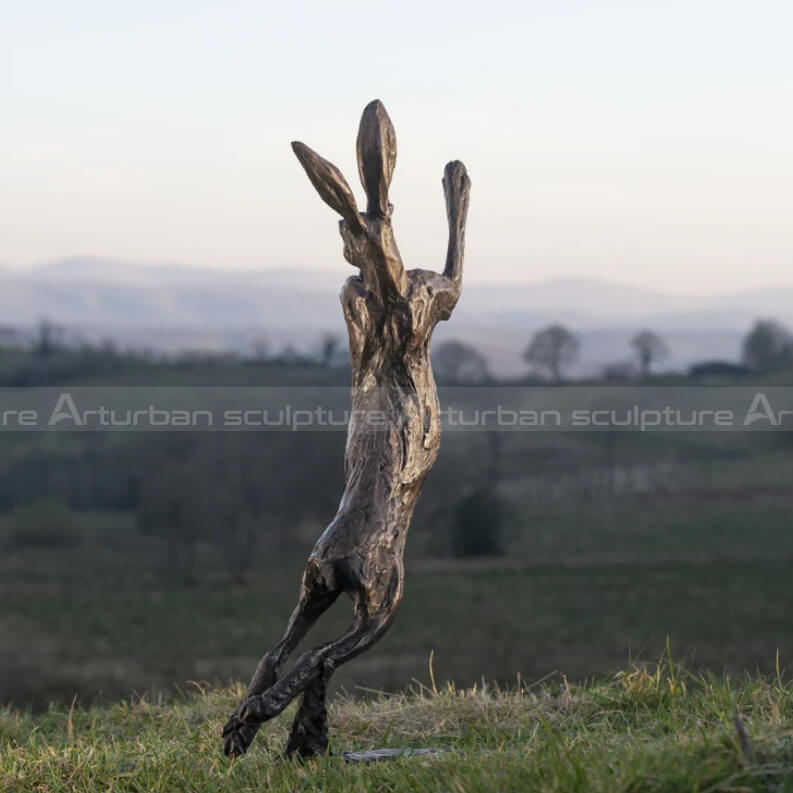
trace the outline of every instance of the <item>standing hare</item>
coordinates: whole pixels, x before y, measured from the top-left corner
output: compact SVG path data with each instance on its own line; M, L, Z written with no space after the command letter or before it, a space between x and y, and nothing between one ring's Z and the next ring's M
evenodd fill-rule
M303 697L287 743L286 754L307 757L326 752L328 743L326 696L328 681L334 669L372 646L392 624L403 593L403 556L408 528L424 480L437 458L440 439L439 403L430 361L430 339L437 321L449 319L461 292L464 239L470 184L464 165L457 160L446 165L443 179L450 233L444 272L405 270L393 235L388 191L397 156L394 129L382 103L375 99L363 111L357 141L358 169L368 200L366 213L359 213L351 189L338 169L299 141L292 148L322 200L342 216L340 227L345 259L360 271L343 285L341 300L349 335L352 372L352 409L345 454L345 488L337 514L311 551L303 577L299 600L281 640L262 658L244 697L223 729L223 744L226 755L241 755L248 749L260 724L280 714L301 692ZM279 679L279 669L313 624L343 592L352 599L354 615L350 629L339 638L303 653L289 672Z

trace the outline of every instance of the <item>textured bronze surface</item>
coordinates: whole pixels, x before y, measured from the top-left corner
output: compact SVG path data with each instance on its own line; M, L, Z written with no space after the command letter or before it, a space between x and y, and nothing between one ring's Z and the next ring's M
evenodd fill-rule
M430 361L430 338L436 323L449 318L461 292L464 238L470 183L464 165L458 161L447 163L442 180L449 224L449 244L443 274L421 269L405 271L392 231L388 190L396 161L396 141L393 126L381 102L376 99L364 109L356 145L359 172L368 200L366 213L359 213L351 189L338 169L302 143L294 142L292 148L323 201L341 215L340 228L346 260L360 271L342 287L341 301L348 328L352 370L352 408L345 455L345 488L338 512L312 550L303 577L299 600L281 640L261 660L245 695L222 731L225 754L238 756L247 750L260 724L280 714L297 695L303 695L286 748L287 755L311 756L328 750L326 695L328 681L334 669L372 646L392 624L403 593L403 555L408 528L423 481L437 458L440 439L439 403ZM280 668L312 625L342 592L352 599L354 618L347 634L302 654L289 672L279 679Z

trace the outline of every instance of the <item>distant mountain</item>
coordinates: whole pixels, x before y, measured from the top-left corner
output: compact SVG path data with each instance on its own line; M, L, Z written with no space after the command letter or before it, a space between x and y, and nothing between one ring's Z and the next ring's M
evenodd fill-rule
M274 349L288 344L310 349L325 332L345 333L337 298L344 279L355 271L340 267L338 272L288 268L272 270L210 269L163 264L147 265L94 257L73 257L26 270L0 269L0 313L3 325L32 326L43 318L63 325L90 341L110 337L123 344L169 349L243 349L265 336ZM489 358L494 372L513 375L525 369L520 353L534 330L549 322L565 322L582 336L582 353L577 372L587 374L630 355L629 338L639 327L648 327L664 335L671 353L666 365L676 369L705 358L738 358L741 337L755 318L768 316L793 325L793 286L722 296L688 298L595 279L565 278L530 284L467 284L453 322L438 328L438 341L455 337L476 344Z
M37 280L89 282L94 283L133 284L141 286L159 286L175 284L211 284L220 282L241 283L271 283L307 287L313 284L326 288L337 287L344 279L344 272L337 274L332 272L302 268L246 269L216 269L170 264L140 264L127 261L86 256L68 258L51 262L23 271L16 271ZM348 275L354 273L350 267Z

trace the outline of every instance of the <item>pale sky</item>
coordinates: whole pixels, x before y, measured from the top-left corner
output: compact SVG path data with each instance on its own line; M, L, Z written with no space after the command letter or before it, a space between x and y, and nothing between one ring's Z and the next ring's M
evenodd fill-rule
M788 0L673 0L600 3L580 0L330 3L73 0L0 0L0 265L21 267L76 254L206 266L262 268L288 266L334 269L346 277L334 213L318 199L288 145L300 139L339 166L364 205L353 156L360 111L371 98L382 98L396 126L399 152L391 194L396 234L407 267L441 268L447 240L440 178L446 160L463 159L473 180L466 276L475 281L534 281L557 277L597 277L678 293L708 293L793 283L793 4Z

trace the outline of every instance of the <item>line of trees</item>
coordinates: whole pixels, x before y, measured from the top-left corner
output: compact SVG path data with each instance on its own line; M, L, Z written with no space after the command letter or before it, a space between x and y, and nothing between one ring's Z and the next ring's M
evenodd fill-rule
M539 369L548 375L553 382L560 382L566 369L575 362L579 355L581 346L579 336L561 324L553 324L536 331L523 355L523 359L534 369ZM635 334L630 342L639 371L640 376L645 377L650 374L653 366L668 357L668 349L662 338L651 330L643 329Z
M269 364L280 366L309 365L343 369L348 363L347 349L338 335L323 334L313 352L303 353L289 347L274 353L263 337L252 340L248 356L231 353L155 353L150 350L121 350L109 341L93 346L68 337L64 328L42 320L34 332L26 335L12 328L0 327L0 385L11 386L43 385L53 381L152 368L214 363ZM536 330L523 352L523 359L533 371L558 384L565 378L581 354L581 338L564 324L554 323ZM793 332L773 319L759 319L745 336L742 345L741 365L748 371L773 372L793 366ZM456 339L439 345L433 355L434 368L440 378L454 382L485 382L493 379L487 358L473 345ZM605 376L648 378L669 355L668 345L658 333L644 327L630 338L631 359L604 368ZM694 369L733 372L741 369L737 364L725 361L708 361Z
M523 359L533 371L540 373L555 383L561 382L581 353L581 340L577 334L562 324L555 323L535 331L523 353ZM767 373L782 370L793 366L793 333L777 321L761 319L756 322L744 338L742 348L742 364L744 370ZM487 358L471 344L454 340L440 344L433 356L434 369L441 378L454 382L484 382L491 379ZM669 349L663 338L652 330L646 328L638 331L630 340L631 359L628 363L607 367L605 371L616 373L623 377L633 374L643 378L649 377L655 368L669 356ZM693 369L704 368L708 371L740 371L742 366L728 362L710 361Z

